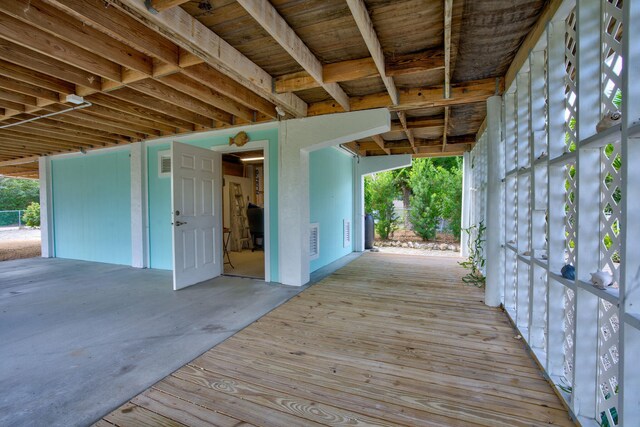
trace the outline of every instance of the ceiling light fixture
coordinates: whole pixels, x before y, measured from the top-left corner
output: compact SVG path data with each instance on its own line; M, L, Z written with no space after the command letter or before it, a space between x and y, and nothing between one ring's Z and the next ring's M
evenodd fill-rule
M245 162L254 161L264 160L264 159L263 155L262 157L253 157L241 158L241 161Z

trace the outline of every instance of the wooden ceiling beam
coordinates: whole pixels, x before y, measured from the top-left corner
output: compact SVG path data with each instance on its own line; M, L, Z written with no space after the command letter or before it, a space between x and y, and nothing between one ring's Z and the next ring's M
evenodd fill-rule
M157 99L159 102L167 102L201 116L205 117L228 124L233 124L233 116L213 106L153 79L148 79L127 85L131 88ZM193 122L205 126L213 126L208 122Z
M399 103L399 96L393 78L386 75L385 66L385 60L381 45L378 39L377 35L365 4L363 0L347 0L347 3L360 32L374 61L393 104L395 105Z
M121 80L121 66L97 54L78 47L73 44L45 32L3 13L0 13L0 37L39 53L95 75L117 81Z
M98 145L102 145L116 141L110 138L97 137L81 134L75 131L67 130L51 129L41 125L36 121L23 124L0 130L0 134L4 134L8 135L13 133L17 134L18 133L26 136L41 137L50 139L54 139L71 143L89 146Z
M0 140L4 141L5 145L10 143L17 144L28 145L36 147L58 147L74 149L81 147L89 147L97 144L78 142L52 137L41 136L27 132L8 131L10 129L3 129L3 133L0 133Z
M5 116L12 116L16 114L15 112L21 113L25 112L25 105L19 103L4 99L0 95L0 108L6 109L5 110ZM6 110L14 110L14 113L10 113Z
M411 129L409 129L407 124L406 113L403 111L398 111L397 114L400 122L402 126L403 130L407 137L411 145L413 152L416 153L416 148L415 139Z
M444 119L439 117L417 117L415 118L406 118L406 125L408 129L422 129L441 128L444 124ZM403 131L404 127L402 123L398 120L399 121L392 121L391 126L391 131Z
M451 86L451 42L452 18L453 0L444 0L444 56L445 54L444 63L444 72L445 76L444 87L444 98L450 98Z
M485 101L489 97L497 94L501 94L504 89L504 80L490 78L462 83L452 84L451 96L448 100L443 97L443 86L436 86L421 88L404 89L399 91L400 101L398 105L390 105L388 93L381 93L351 98L351 105L353 111L386 107L393 111L411 110L425 108L451 106ZM308 113L310 116L340 112L339 108L330 101L324 101L309 105Z
M127 122L123 122L113 119L106 119L97 115L92 115L87 112L77 111L79 112L70 112L56 117L57 121L83 127L91 126L91 127L123 137L128 137L137 140L145 139L151 136L160 136L161 132L158 130L144 128L133 123L133 119Z
M107 126L102 123L95 120L90 121L71 116L66 113L50 118L40 118L37 122L50 127L60 129L68 129L89 135L99 136L116 140L127 140L125 139L140 140L144 139L148 136L145 134L117 128L112 126Z
M36 97L31 96L5 89L0 89L0 99L14 102L26 105L38 107L38 101Z
M18 45L4 39L0 39L0 59L4 60L41 73L54 77L54 78L78 85L85 86L97 90L101 89L101 80L99 76L85 71ZM74 93L74 90L68 93Z
M167 115L145 108L125 102L123 102L109 95L101 94L94 94L87 99L95 105L82 111L88 114L101 116L106 118L115 119L126 123L127 121L134 124L147 127L149 129L155 129L170 133L174 133L180 128L189 131L193 131L194 127L191 123L185 122L179 119L174 119Z
M3 4L2 11L22 21L87 51L97 54L101 57L121 65L150 75L152 71L152 62L150 58L127 45L90 26L85 25L79 20L40 0L14 0Z
M444 108L445 112L444 113L444 121L443 132L442 141L443 145L442 150L444 152L446 151L447 145L448 130L450 119L450 106L449 108L448 106Z
M47 2L87 24L107 34L113 38L131 46L145 54L159 59L169 64L178 65L179 49L175 44L118 8L110 4L105 5L104 0L47 0Z
M201 58L208 64L232 78L258 94L281 106L286 112L296 117L305 117L307 113L307 105L299 98L292 94L277 94L272 91L273 79L268 73L241 53L188 13L181 8L174 8L155 15L148 12L142 3L137 0L112 0L111 3L116 5L149 27L161 33L182 48Z
M181 73L192 79L237 102L266 115L271 118L276 118L275 104L268 100L260 96L241 84L207 64L203 63L184 68Z
M28 96L38 98L45 99L56 102L59 102L60 97L59 93L11 78L1 75L2 71L0 69L0 88L5 89Z
M373 140L379 147L383 151L388 155L390 154L390 150L389 149L385 147L385 142L381 135L374 135L371 137Z
M237 0L240 4L292 57L297 62L311 75L330 96L340 104L345 111L349 111L350 109L348 96L338 84L325 82L323 76L323 68L321 63L272 5L268 1L258 2L251 0Z
M424 51L412 54L398 55L392 57L386 58L385 67L386 74L391 77L435 70L444 69L445 65L445 58L444 51L440 49L429 49Z
M324 83L338 83L380 76L375 63L370 56L365 58L345 61L322 65L322 76ZM275 78L275 89L277 93L292 92L320 87L320 85L307 71L301 71L280 76Z
M153 13L158 13L165 10L175 7L188 2L190 0L146 0L145 4L146 4L148 9Z
M41 89L49 91L50 97L54 97L53 93L63 94L64 95L74 93L75 89L74 84L68 82L15 64L4 60L0 60L0 75L4 76L5 80L9 79L14 81L16 87L20 87L20 83L25 83ZM49 97L41 94L40 97L45 98Z
M220 94L209 87L193 80L181 73L177 73L162 77L157 80L185 94L193 97L213 106L250 122L255 122L255 111L227 97Z
M0 161L0 167L19 165L27 164L40 161L38 160L40 159L36 156L32 156L28 157L23 157L6 161Z
M155 104L157 108L148 108L148 100L154 101L154 99L148 96L143 96L139 92L127 88L109 93L109 95L103 94L94 94L89 97L90 102L106 107L111 110L115 110L128 114L157 123L168 132L176 132L176 128L193 131L195 128L193 123L178 117L173 117L170 112L159 112L157 109L158 103ZM137 102L129 102L130 98ZM139 93L141 99L136 99ZM93 113L99 110L92 109Z
M69 121L63 122L55 119L61 118L65 115L63 114L53 117L55 118L41 118L28 124L58 133L64 136L66 134L75 135L90 138L99 138L108 141L116 140L114 141L126 140L130 138L128 135L124 135L117 133L109 132L99 129L95 126L90 127L77 125L78 124ZM31 117L38 117L34 115Z

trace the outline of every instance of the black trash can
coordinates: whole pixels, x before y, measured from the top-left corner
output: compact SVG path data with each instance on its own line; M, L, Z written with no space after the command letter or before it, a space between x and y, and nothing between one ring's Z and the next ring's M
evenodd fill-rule
M364 218L364 238L365 242L364 247L366 249L372 249L374 240L374 220L372 214L366 214Z

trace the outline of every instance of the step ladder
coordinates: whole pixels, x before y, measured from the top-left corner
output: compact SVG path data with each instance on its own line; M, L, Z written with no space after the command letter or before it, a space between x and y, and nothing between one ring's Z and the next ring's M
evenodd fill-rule
M252 242L244 197L240 183L231 182L229 186L230 218L230 230L231 228L230 238L231 244L229 249L236 252L241 251L245 248L252 249Z

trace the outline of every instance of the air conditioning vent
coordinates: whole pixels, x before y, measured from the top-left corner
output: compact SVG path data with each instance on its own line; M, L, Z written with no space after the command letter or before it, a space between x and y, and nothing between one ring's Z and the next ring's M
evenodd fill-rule
M158 153L158 173L159 177L171 177L171 169L172 163L171 158L171 154L170 150L165 150L167 151L162 151Z
M310 225L309 255L311 260L319 258L319 223L314 223Z
M343 219L343 247L350 247L351 245L351 221L348 219Z

